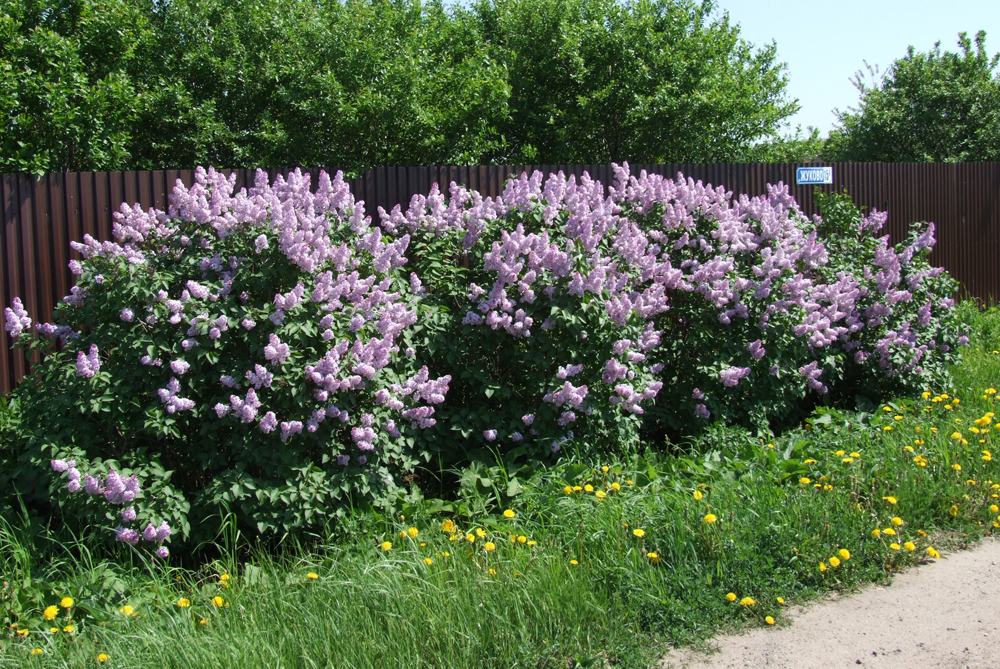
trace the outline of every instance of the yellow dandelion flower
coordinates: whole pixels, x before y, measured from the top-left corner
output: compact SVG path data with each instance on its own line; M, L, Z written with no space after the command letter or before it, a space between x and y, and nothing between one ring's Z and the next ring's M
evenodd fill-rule
M845 457L842 461L843 463L848 464L854 462L854 458L849 457Z
M65 633L69 634L73 634L75 630L75 626L73 624L69 624L64 627L62 631Z
M957 505L953 505L949 510L950 515L954 517L955 516L957 516L959 510Z
M933 558L940 558L940 553L937 551L932 547L928 547L927 550L928 555Z
M893 536L896 534L896 530L890 527L883 530L883 533L888 536Z
M808 465L818 464L818 461L810 458L811 459L806 459L803 463L803 464Z
M748 596L740 600L739 605L747 607L752 606L756 604L756 600Z
M537 541L533 540L528 540L527 542L527 546L532 547L537 545Z
M903 525L903 520L899 517L893 517L891 520L892 524L898 527Z
M204 618L203 618L199 620L199 624L202 625L206 625L208 622L208 620Z
M69 597L63 597L60 602L60 606L63 608L68 609L72 608L74 604L74 600Z
M831 567L835 568L839 566L840 564L840 560L836 557L831 557L828 561Z
M871 532L871 533L874 538L878 538L881 534L881 530L877 528Z
M716 514L709 513L704 516L703 521L707 524L713 524L718 520Z
M583 490L584 489L580 486L573 486L572 489L575 492L579 492Z
M839 557L843 560L849 560L851 557L851 552L847 549L840 549L838 552Z
M883 501L886 501L892 505L896 505L898 502L897 498L891 496L882 497Z
M960 471L962 470L962 466L960 464L956 463L954 464L953 464L951 468L956 471Z
M571 565L575 566L579 564L578 560L572 559L571 558L570 563Z
M777 597L776 600L779 605L783 605L785 602L784 598L780 597Z
M26 629L18 629L16 632L18 636L23 637L27 637L30 633L30 631Z
M515 518L516 514L513 510L509 509L508 509L503 512L503 516L506 518L510 519Z
M638 528L633 530L633 535L638 538L643 538L645 535L645 531L642 529Z
M922 398L926 400L927 399L931 396L931 393L928 391L924 391L922 394Z
M49 627L49 632L53 634L58 634L60 631L58 627L51 627L50 629Z
M176 603L177 606L181 608L190 608L191 604L190 600L186 598L180 598Z
M775 619L771 616L766 616L765 618L765 622L769 625L774 625L775 623Z
M726 596L726 600L729 602L734 602L738 599L735 593L729 592Z
M423 559L424 564L429 566L433 564L433 560L429 557Z
M696 490L693 492L693 496L696 501L699 501L703 499L703 494L700 490Z
M950 436L951 439L960 440L964 437L963 436L960 432L956 431L957 432L953 432Z
M891 412L892 410L892 408L888 406L884 406L886 407L883 407L883 411L887 412Z
M448 519L443 522L441 526L442 531L448 533L453 533L457 530L455 524L452 520Z
M621 490L621 486L618 482L614 482L611 484L611 488L616 491L620 491Z
M565 494L569 495L572 494L573 490L572 486L566 485L563 490Z
M225 605L225 601L222 597L217 595L211 599L211 602L215 607L220 608Z
M58 614L59 610L57 606L53 605L48 607L44 610L43 615L44 619L50 621L54 619Z
M40 648L36 648L31 651L30 652L31 655L40 655L44 653L44 651Z
M883 431L892 431L892 426L884 426L883 429Z
M521 535L517 537L517 541L522 544L525 544L527 541L527 537L523 535Z
M607 466L602 466L601 468L602 472L606 473L609 471L609 467Z
M586 484L584 487L584 491L590 493L588 492L593 492L594 490L593 486L590 484Z
M808 485L813 481L807 477L803 477L798 481L803 485Z
M495 550L496 548L495 544L492 542L487 541L483 546L485 551L490 552Z
M606 497L606 493L603 491L596 491L595 494L596 499L600 501L601 500L602 500Z
M108 654L104 653L99 653L96 658L99 663L103 663L107 661L110 657Z
M415 538L418 536L419 532L418 528L414 527L411 527L407 529L407 535L411 538Z
M903 547L907 551L911 552L915 551L916 547L912 542L906 541L908 542L904 542Z
M135 616L135 610L130 605L125 605L119 609L119 613L126 616Z
M633 485L633 481L631 480L626 480L625 483L630 486Z
M895 417L894 415L894 420L899 421L901 421L905 418L904 417L900 415L896 415Z
M824 562L820 562L818 568L820 572L824 572L827 571L827 566Z
M491 575L496 575L497 571L493 568L489 568L487 572Z
M486 531L481 528L476 528L475 532L478 538L485 538L486 536Z
M660 559L657 553L653 552L649 552L648 554L647 552L647 558L648 558L655 564L657 564L660 560Z
M927 533L926 532L922 530L918 530L918 535L922 537L927 537Z
M844 456L846 452L843 450L839 450L835 452L835 455L838 457L842 457Z
M896 543L891 543L889 547L891 549L896 551L900 550L900 545Z
M385 541L380 544L381 551L388 551L392 549L392 543L388 541Z

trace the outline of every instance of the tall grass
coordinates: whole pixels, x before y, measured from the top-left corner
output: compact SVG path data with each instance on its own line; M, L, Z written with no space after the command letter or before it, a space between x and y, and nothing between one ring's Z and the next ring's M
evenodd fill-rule
M950 388L932 388L928 397L901 398L865 414L820 409L803 427L764 442L736 429L716 429L695 451L674 457L650 452L623 462L594 463L571 458L525 481L506 518L497 498L469 493L470 516L441 514L431 502L392 519L360 514L339 537L276 555L257 551L237 560L243 548L238 536L227 535L220 548L227 557L193 572L136 562L124 567L90 559L83 543L54 548L38 528L0 527L0 561L4 575L3 603L7 621L31 632L24 638L11 631L1 640L0 666L91 667L106 653L105 667L495 667L650 666L666 643L691 643L725 629L782 620L782 603L806 601L822 592L889 580L900 568L930 558L927 549L953 550L996 528L1000 473L991 457L1000 436L992 416L1000 372L1000 316L966 311L976 333ZM76 603L57 617L60 628L75 620L74 633L49 633L41 612L68 594Z

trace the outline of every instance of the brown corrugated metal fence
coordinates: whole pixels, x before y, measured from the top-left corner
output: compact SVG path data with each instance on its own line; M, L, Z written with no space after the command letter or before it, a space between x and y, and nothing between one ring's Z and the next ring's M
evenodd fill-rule
M992 302L1000 298L1000 163L833 163L833 184L824 186L794 186L797 164L682 164L630 165L635 176L642 170L674 177L679 172L693 179L753 196L766 192L766 184L790 183L792 192L805 214L815 213L814 191L848 191L857 205L889 212L887 231L894 243L904 238L911 221L934 221L937 225L937 245L930 260L944 267L963 284L963 294ZM0 175L0 310L19 296L35 320L50 320L56 302L68 293L74 280L67 267L69 260L80 256L69 248L69 241L80 240L86 232L100 240L111 239L112 214L123 202L164 209L177 178L190 187L195 170L166 170L145 172L63 173L36 178L19 175ZM371 169L349 183L356 199L364 200L367 213L377 215L377 207L406 206L414 193L426 193L436 181L444 191L452 180L488 196L500 195L507 177L537 169L546 174L561 171L579 176L586 172L606 186L613 180L611 165L518 165L506 166L382 167ZM25 375L26 363L23 354L10 348L10 337L4 331L0 354L0 392L6 392ZM253 186L255 169L236 169L237 188ZM320 169L310 169L314 189ZM269 170L270 180L288 170ZM6 321L0 311L0 325Z

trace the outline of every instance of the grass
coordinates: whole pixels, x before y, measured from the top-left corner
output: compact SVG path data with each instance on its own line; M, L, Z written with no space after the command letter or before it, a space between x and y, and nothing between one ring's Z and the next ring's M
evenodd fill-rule
M653 665L667 643L696 643L721 631L781 621L784 605L888 579L900 569L930 558L928 547L944 552L961 548L997 528L1000 472L991 456L1000 437L993 416L1000 371L1000 315L969 312L976 335L954 375L954 387L881 405L870 415L820 409L803 427L765 443L735 429L717 429L702 442L723 447L676 455L645 453L620 462L596 463L572 457L524 482L506 518L495 497L466 490L467 515L448 514L429 501L392 518L358 514L334 537L276 555L241 549L246 544L230 531L221 549L226 557L195 570L165 569L138 560L121 565L92 558L84 542L58 542L30 523L0 528L0 564L5 578L0 597L7 623L18 627L0 633L0 667L564 667ZM43 620L43 610L69 595L75 602L52 621Z

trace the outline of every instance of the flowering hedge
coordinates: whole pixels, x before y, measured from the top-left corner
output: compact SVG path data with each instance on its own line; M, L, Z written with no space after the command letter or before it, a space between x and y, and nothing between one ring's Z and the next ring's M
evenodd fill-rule
M207 518L232 511L247 525L284 531L315 525L359 501L388 505L406 493L402 478L432 459L435 469L461 464L482 448L527 463L554 458L566 447L613 450L637 444L643 434L687 433L711 421L781 421L818 399L852 394L860 382L872 393L940 382L964 337L951 308L955 282L928 264L934 225L916 228L908 241L892 249L878 233L886 215L863 216L843 196L823 200L825 219L807 219L782 184L753 199L685 180L629 173L627 164L617 168L608 193L593 179L536 174L509 181L501 198L489 199L452 183L447 196L436 187L372 221L341 179L321 175L316 193L298 171L269 185L261 172L253 189L233 195L233 181L201 169L192 188L176 187L167 213L122 207L113 229L117 242L74 244L85 260L71 264L79 279L50 324L38 324L30 338L31 319L17 300L8 313L10 335L48 355L18 391L28 441L15 471L20 488L37 499L48 496L80 518L103 516L117 526L118 540L139 543L131 522L147 525L142 536L161 549L169 534L203 537L216 526ZM132 481L125 501L120 481Z

